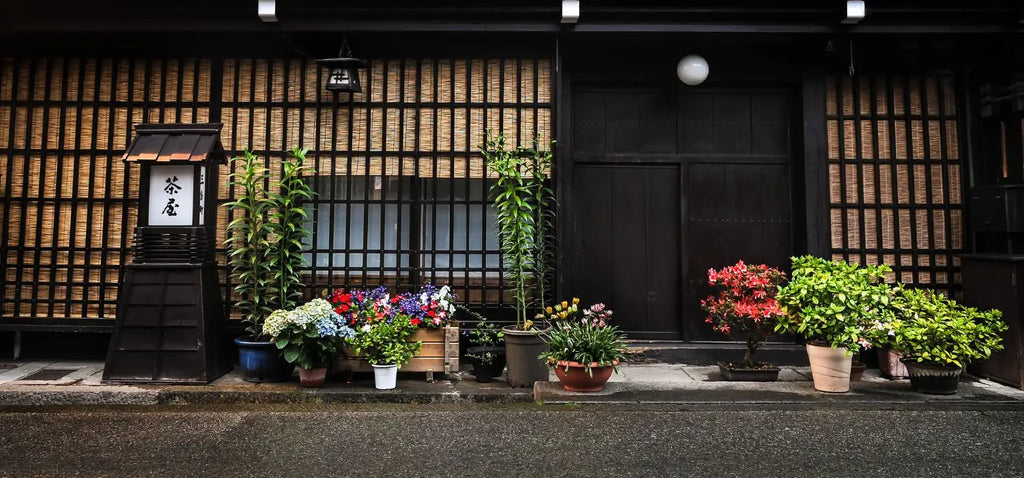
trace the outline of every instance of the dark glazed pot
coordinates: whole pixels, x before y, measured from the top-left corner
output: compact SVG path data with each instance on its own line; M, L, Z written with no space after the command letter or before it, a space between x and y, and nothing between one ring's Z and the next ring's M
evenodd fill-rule
M731 363L719 362L720 372L724 380L730 381L772 382L777 381L780 369L773 366L767 367L745 368L742 363Z
M948 395L957 394L959 379L963 369L956 366L947 366L916 362L912 359L902 359L909 374L912 389L920 393Z
M475 346L467 349L467 353L474 354L481 354L489 352L493 355L493 361L489 364L484 364L478 359L472 359L474 375L477 381L483 383L491 382L496 377L501 375L506 365L505 347L497 346Z
M273 342L263 341L249 341L239 337L234 340L239 352L239 365L243 373L244 380L257 383L272 382L282 382L289 379L295 367L285 361Z

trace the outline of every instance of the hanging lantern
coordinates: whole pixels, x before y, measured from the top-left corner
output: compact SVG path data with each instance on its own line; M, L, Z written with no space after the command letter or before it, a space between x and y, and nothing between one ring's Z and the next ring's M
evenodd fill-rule
M363 60L351 57L351 53L346 40L342 45L338 58L332 58L318 59L317 62L326 67L329 71L325 87L329 91L356 93L361 92L361 87L358 73L358 69L365 68L366 64Z

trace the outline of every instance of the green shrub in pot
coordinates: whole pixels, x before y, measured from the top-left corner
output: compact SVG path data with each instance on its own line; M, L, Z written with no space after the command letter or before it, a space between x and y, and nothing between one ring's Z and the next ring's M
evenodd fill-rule
M941 366L954 366L962 368L971 362L985 359L1003 348L1001 334L1007 330L1000 311L995 309L984 311L962 305L932 290L907 288L900 286L892 305L896 315L889 321L879 321L875 326L875 341L882 345L886 345L905 356L903 360Z
M811 256L792 257L793 268L790 280L786 285L779 288L777 299L785 313L778 316L775 332L799 334L812 342L838 349L845 348L850 352L857 352L869 345L868 330L878 321L886 321L892 314L893 290L884 282L885 274L892 270L886 265L859 266L840 261L832 261Z

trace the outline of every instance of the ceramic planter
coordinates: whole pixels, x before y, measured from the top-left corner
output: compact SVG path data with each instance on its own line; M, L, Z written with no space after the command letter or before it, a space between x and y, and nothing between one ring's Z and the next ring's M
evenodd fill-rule
M507 380L511 387L531 387L537 381L546 381L549 377L549 366L537 357L548 349L542 335L549 329L527 331L519 330L514 326L505 326L503 330L506 344Z
M390 364L392 365L372 365L374 374L375 384L375 388L381 390L388 390L396 388L398 365Z
M299 375L301 387L312 388L319 388L323 386L326 380L327 368L326 366L322 367L318 367L307 369L299 367Z
M909 377L908 369L901 360L902 356L898 353L886 347L884 348L878 348L877 352L880 374L891 379L905 379Z
M851 364L851 368L850 381L858 381L862 378L865 371L867 367L865 363L856 360L852 360Z
M742 363L733 363L719 362L718 364L722 378L727 381L773 382L777 381L780 369L774 366L748 368L744 367Z
M418 329L408 341L413 342L421 341L421 348L410 361L402 366L402 372L425 372L428 380L432 382L434 373L452 373L459 370L459 322L451 321L445 327L436 329ZM339 354L334 363L334 371L339 372L371 372L373 369L367 361L350 348L345 348L343 354Z
M903 359L908 371L912 389L920 393L931 394L951 395L957 393L959 379L962 372L962 367L921 363L913 360Z
M244 380L257 383L286 381L291 375L295 367L284 360L274 343L267 341L249 341L239 337L233 341L238 346L239 366L243 373Z
M849 392L850 386L850 379L852 360L852 355L848 353L846 348L833 348L826 346L813 345L809 343L806 346L815 390L824 392L837 393Z
M492 363L483 363L478 359L471 359L473 366L473 372L478 382L485 383L493 381L493 378L501 375L504 370L506 362L505 353L505 348L500 346L476 346L467 349L467 353L481 355L488 352L492 354Z
M596 392L602 390L614 371L614 366L618 364L617 360L614 365L604 366L598 366L596 362L591 364L591 373L588 373L584 365L576 362L558 361L554 367L555 373L563 385L564 390L576 392Z

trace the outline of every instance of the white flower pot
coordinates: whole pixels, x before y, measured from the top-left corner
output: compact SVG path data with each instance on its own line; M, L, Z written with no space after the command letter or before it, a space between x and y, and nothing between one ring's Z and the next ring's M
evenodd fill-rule
M396 386L398 366L393 364L391 365L372 365L374 372L375 384L375 388L382 390L394 389Z

